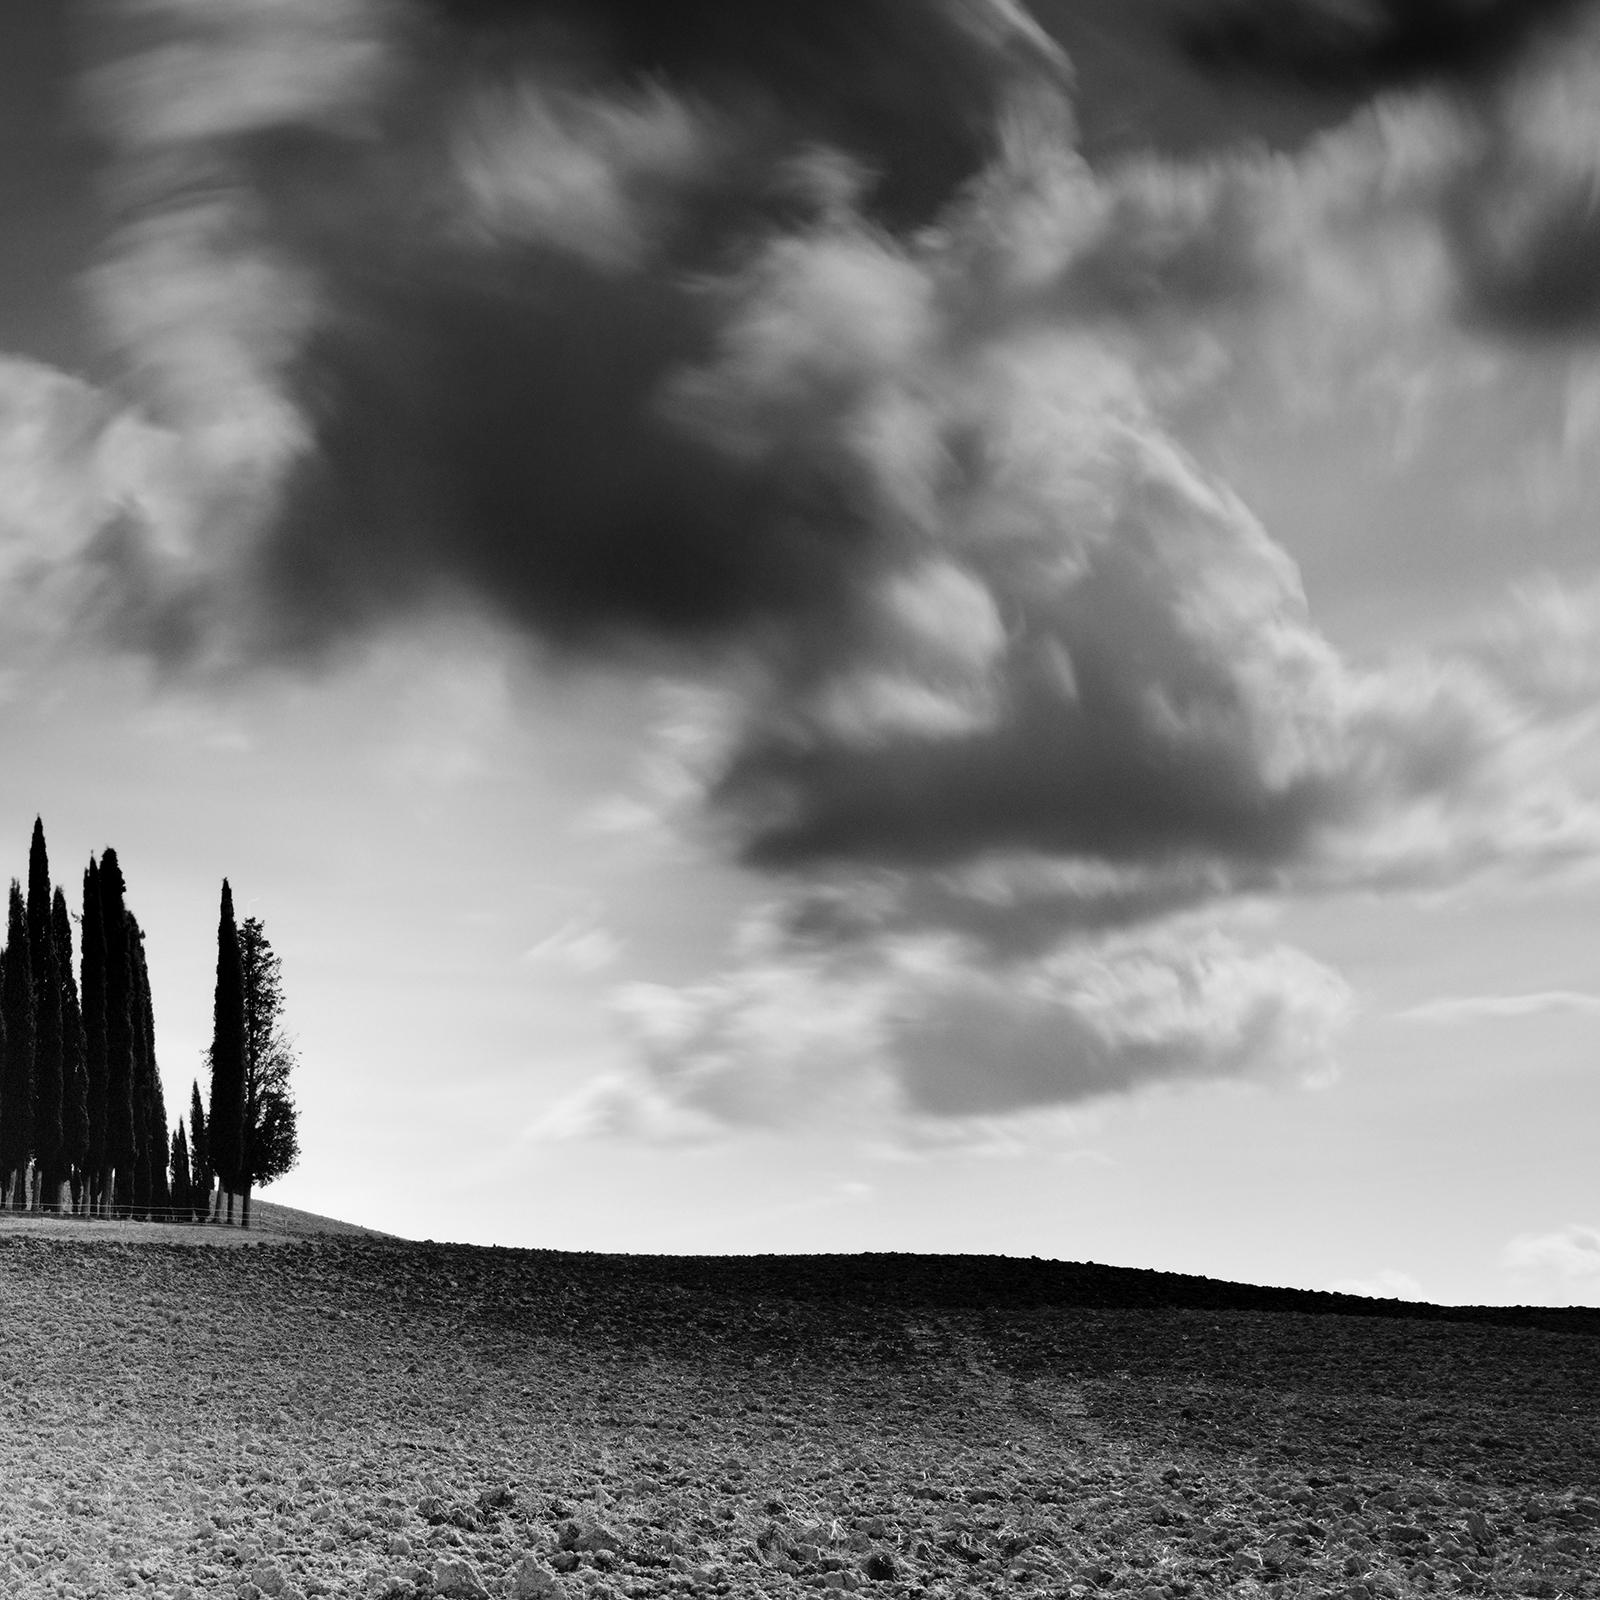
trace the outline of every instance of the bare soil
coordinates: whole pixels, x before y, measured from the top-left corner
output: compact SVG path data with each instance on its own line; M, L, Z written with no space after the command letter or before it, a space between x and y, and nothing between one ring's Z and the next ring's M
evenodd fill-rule
M152 1242L46 1219L0 1234L0 1595L305 1597L793 1595L834 1590L882 1595L1397 1596L1457 1594L1600 1597L1600 1313L1406 1307L1070 1264L939 1257L668 1259L489 1250L358 1237L237 1235L226 1250L193 1247L231 1230L195 1226Z

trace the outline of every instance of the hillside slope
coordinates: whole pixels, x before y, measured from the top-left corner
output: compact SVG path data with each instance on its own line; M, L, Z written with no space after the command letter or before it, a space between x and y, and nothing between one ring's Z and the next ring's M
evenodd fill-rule
M93 1218L51 1214L0 1212L0 1236L15 1235L41 1239L211 1246L225 1247L251 1243L275 1243L325 1237L358 1237L384 1240L393 1236L331 1218L257 1199L252 1201L252 1222L249 1230L225 1224Z
M996 1593L1375 1597L1460 1593L1600 1597L1600 1348L1587 1333L1421 1318L1154 1303L1117 1305L1111 1269L1062 1268L1048 1300L1031 1265L938 1258L673 1261L331 1238L225 1251L23 1234L0 1238L0 1299L7 1311L0 1383L0 1591L8 1595L319 1596L771 1596L835 1589L905 1597Z

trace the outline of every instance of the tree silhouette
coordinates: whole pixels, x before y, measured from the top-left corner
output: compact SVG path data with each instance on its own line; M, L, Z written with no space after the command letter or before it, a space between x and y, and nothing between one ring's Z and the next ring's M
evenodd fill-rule
M64 893L58 886L53 895L51 925L59 980L62 1027L62 1070L63 1094L61 1159L69 1180L72 1212L77 1213L87 1202L86 1176L89 1158L89 1124L86 1041L77 984L74 978L71 923Z
M211 1093L207 1129L209 1162L227 1196L227 1221L232 1224L234 1194L240 1186L245 1098L245 1029L242 969L231 887L225 878L221 890L213 1038L208 1057L211 1075Z
M238 937L244 1003L245 1093L240 1173L243 1192L242 1225L249 1227L251 1188L286 1174L298 1160L297 1114L288 1080L296 1061L291 1040L283 1026L284 1001L280 960L266 936L261 920L251 917L241 926Z
M134 958L122 875L115 851L109 846L100 857L99 874L106 980L106 1154L114 1181L111 1197L114 1215L129 1216L133 1205L138 1144L134 1111L136 1028Z
M87 1183L86 1210L91 1214L106 1215L109 1203L108 1182L110 1162L108 1153L107 964L99 865L92 855L83 878L81 941L81 997L85 1043L88 1131L86 1165Z
M0 955L0 1012L4 1019L6 1047L4 1082L0 1089L0 1176L9 1189L11 1209L27 1210L27 1168L33 1151L34 1069L35 1032L33 987L26 914L19 881L11 880L6 947Z
M182 1118L172 1136L171 1151L171 1202L174 1217L187 1221L192 1219L194 1207L189 1151Z
M58 956L52 921L52 896L48 859L42 820L36 817L31 841L26 915L35 1013L34 1130L39 1209L58 1211L62 1179L64 1068L62 999Z
M132 1041L132 1102L135 1156L134 1165L134 1210L145 1215L165 1215L169 1205L167 1163L169 1148L166 1111L155 1048L154 1019L143 933L131 911L127 915L131 975Z
M212 1177L206 1121L197 1080L192 1082L190 1110L191 1150L191 1204L209 1218Z

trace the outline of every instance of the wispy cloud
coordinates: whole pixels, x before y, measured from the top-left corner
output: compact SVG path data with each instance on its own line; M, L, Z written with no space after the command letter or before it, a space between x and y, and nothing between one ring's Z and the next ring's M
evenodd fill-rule
M1552 1014L1572 1014L1600 1017L1600 995L1586 992L1557 990L1511 994L1444 997L1396 1013L1396 1020L1429 1024L1451 1025L1486 1020L1513 1019Z
M616 966L626 947L623 940L594 916L581 916L569 919L556 929L540 938L525 951L522 958L525 964L534 969L548 968L594 978Z

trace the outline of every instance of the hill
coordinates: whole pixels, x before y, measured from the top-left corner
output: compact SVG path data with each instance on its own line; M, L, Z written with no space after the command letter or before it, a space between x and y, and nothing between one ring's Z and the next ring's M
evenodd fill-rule
M1590 1330L1237 1300L1248 1287L1177 1281L1092 1266L931 1257L688 1259L513 1251L327 1235L232 1251L66 1235L44 1227L0 1237L0 1302L6 1306L6 1383L0 1385L0 1593L375 1598L763 1596L854 1590L905 1599L976 1594L1203 1596L1600 1595L1600 1386Z
M252 1224L249 1231L220 1224L92 1218L0 1211L0 1236L17 1235L59 1240L138 1242L156 1244L179 1244L223 1247L256 1243L276 1243L322 1237L362 1237L382 1240L393 1236L334 1219L257 1199L252 1201Z

